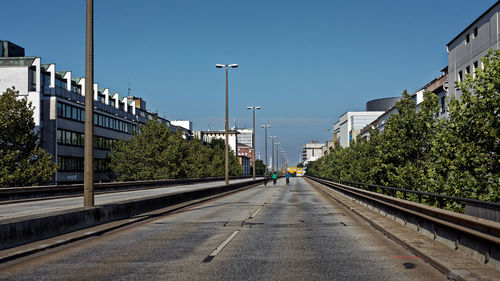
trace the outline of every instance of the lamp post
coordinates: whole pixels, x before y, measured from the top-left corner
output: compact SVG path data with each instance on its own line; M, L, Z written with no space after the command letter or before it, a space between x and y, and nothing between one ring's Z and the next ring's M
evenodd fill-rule
M216 64L216 68L225 68L226 72L226 94L225 115L225 184L229 186L229 146L228 142L229 140L228 136L229 132L228 127L228 69L231 68L237 68L239 64Z
M94 188L93 181L94 173L93 168L94 164L93 141L93 99L94 95L93 86L94 64L93 32L93 31L93 0L86 0L86 47L85 70L85 105L84 144L84 207L94 207Z
M275 168L274 164L275 160L274 153L274 141L276 137L277 136L270 136L269 138L273 139L272 140L272 159L271 164L272 168L272 172L274 175Z
M256 152L255 143L255 110L261 109L261 106L248 106L247 109L253 111L253 122L252 141L252 150L253 148L252 157L253 175L253 179L254 181L256 177L255 156L255 150Z
M268 175L268 166L267 149L267 129L272 126L270 125L261 125L262 128L265 128L265 174Z
M280 168L279 165L279 148L280 142L277 142L276 144L277 148L276 153L276 169L278 173Z

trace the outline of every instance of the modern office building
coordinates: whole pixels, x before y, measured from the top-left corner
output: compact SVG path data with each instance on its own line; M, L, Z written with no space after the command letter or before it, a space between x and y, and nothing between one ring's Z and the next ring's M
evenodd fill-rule
M85 102L85 78L74 77L71 71L58 71L55 64L42 64L40 57L24 56L24 49L7 41L0 41L0 95L8 88L14 87L19 93L21 98L25 97L32 104L34 111L35 130L39 131L41 140L41 146L53 155L53 160L59 167L53 181L57 183L74 183L83 181L83 174ZM175 130L182 130L185 136L189 136L191 132L181 127L171 126L169 121L159 117L145 108L145 103L142 99L134 97L123 97L107 88L100 88L96 82L93 87L94 95L94 177L96 181L106 181L110 180L109 160L107 156L111 149L112 143L119 139L128 139L139 129L139 125L158 117L158 121Z
M461 93L455 89L455 82L465 79L466 74L474 75L475 69L483 67L481 60L487 53L489 49L499 49L500 45L500 1L498 1L481 15L447 44L448 60L448 88L449 86L448 96L455 96L460 99Z
M205 143L211 143L213 139L222 139L225 143L225 130L220 130L222 131L198 131L194 133L194 136L199 139ZM237 155L238 149L239 136L239 132L238 132L234 130L229 130L228 133L228 140L230 149Z
M254 148L252 146L253 130L251 129L237 129L238 133L238 142L246 145L250 147L250 148Z
M307 143L303 145L302 154L302 161L305 166L308 162L317 160L318 159L323 156L323 149L325 145L321 143L315 142L317 141L312 141L312 143Z
M339 117L338 121L333 125L334 133L334 141L337 146L346 147L350 145L351 141L356 139L357 135L361 132L361 129L372 122L377 118L385 112L383 111L348 111Z

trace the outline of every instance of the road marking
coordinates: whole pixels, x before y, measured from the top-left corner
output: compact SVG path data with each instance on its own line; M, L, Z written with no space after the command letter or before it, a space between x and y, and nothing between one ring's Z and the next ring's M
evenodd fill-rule
M256 210L249 218L254 218L261 209L262 208L260 208Z
M238 231L235 231L221 244L211 253L202 261L204 262L209 262L225 247L240 231L236 230Z

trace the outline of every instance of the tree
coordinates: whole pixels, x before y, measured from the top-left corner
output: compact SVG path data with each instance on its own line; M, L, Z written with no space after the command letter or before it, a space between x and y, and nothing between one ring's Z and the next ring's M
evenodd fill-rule
M434 142L433 155L436 159L430 169L432 174L431 181L432 191L457 196L497 202L500 201L500 129L500 50L490 51L482 60L485 69L477 68L474 75L467 74L463 82L457 83L456 87L462 94L459 100L453 96L449 103L449 119L441 121L439 130Z
M163 124L159 123L157 119L153 119L146 124L140 126L140 130L130 139L117 141L112 148L110 167L116 175L119 180L146 180L159 179L182 178L221 177L225 175L225 145L223 140L214 140L211 144L205 145L200 140L184 140L180 131L175 133ZM229 163L230 175L241 175L242 169L234 153L230 151Z
M304 167L303 163L299 163L295 166L297 166L297 168L303 168Z
M55 173L56 169L56 165L52 162L52 156L40 147L39 138L39 134L35 130L35 125L33 117L33 108L30 102L25 98L19 99L19 92L14 88L6 90L0 97L0 186L22 186L48 183Z
M265 171L265 165L262 160L258 159L255 161L256 169L256 175L264 175Z

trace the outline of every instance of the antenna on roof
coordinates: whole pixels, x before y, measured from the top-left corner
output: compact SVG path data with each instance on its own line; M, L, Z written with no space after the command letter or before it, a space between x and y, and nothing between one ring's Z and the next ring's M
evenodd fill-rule
M131 95L132 88L130 87L130 83L128 83L128 96L132 96Z

